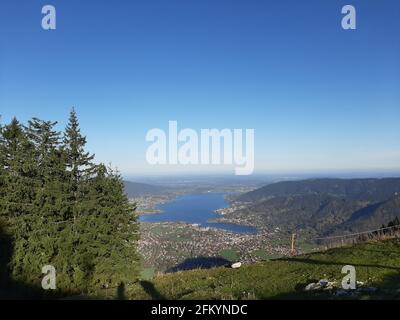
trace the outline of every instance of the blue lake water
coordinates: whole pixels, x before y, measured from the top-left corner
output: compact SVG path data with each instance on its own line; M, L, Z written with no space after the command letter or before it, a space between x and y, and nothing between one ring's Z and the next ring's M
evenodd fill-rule
M156 206L162 211L161 213L141 215L139 220L143 222L183 222L193 224L198 224L204 227L210 227L223 229L238 233L255 233L257 228L226 223L217 223L207 222L211 219L215 219L221 216L213 212L217 209L224 208L228 206L224 198L224 193L206 193L204 194L193 194L181 196L167 203Z

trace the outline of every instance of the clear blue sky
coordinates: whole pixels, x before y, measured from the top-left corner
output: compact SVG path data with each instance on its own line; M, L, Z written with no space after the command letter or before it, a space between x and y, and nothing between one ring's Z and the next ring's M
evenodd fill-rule
M72 106L76 107L83 131L87 136L89 149L96 154L98 161L111 162L127 175L153 171L145 162L146 132L153 127L167 128L168 120L177 120L180 128L254 128L256 132L256 171L285 171L375 169L400 169L400 1L396 0L278 0L179 0L105 1L51 0L46 1L24 0L0 0L0 111L3 123L15 116L24 122L32 116L59 121L61 130ZM57 8L57 31L44 31L41 27L41 7L51 3ZM341 28L341 7L350 3L357 8L357 30L345 31ZM168 173L181 168L166 168Z

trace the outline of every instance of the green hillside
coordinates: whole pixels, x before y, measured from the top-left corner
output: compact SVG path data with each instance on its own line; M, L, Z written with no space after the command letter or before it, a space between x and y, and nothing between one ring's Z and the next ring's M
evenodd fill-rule
M285 181L272 184L237 196L235 205L238 209L226 214L225 218L233 220L242 219L254 226L276 226L281 229L292 230L304 229L320 236L327 236L373 229L385 224L399 216L400 196L400 178L385 178L383 179L313 179L297 181Z
M266 200L272 197L316 194L333 195L339 197L343 197L355 200L368 200L377 202L385 200L394 195L395 193L400 191L400 178L364 179L342 179L320 178L318 179L313 179L294 181L283 181L271 184L239 196L238 200L245 202L252 202Z
M390 240L386 241L366 243L351 247L332 249L328 251L289 258L279 259L256 264L243 266L239 269L219 268L204 270L197 270L160 275L151 281L142 281L139 287L128 288L127 296L136 299L304 299L367 299L400 298L400 240ZM358 290L351 294L340 289L305 292L304 287L310 283L325 279L337 282L337 287L341 287L341 282L344 276L341 272L343 265L352 265L356 268L357 280L364 283L358 286Z

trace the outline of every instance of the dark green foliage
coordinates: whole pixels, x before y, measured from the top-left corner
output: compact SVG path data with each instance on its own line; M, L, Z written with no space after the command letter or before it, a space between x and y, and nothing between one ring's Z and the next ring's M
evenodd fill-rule
M40 286L43 275L41 271L44 265L53 265L57 272L57 289L64 292L85 293L97 291L102 288L119 286L122 282L126 285L135 281L137 277L139 257L136 252L136 245L138 238L138 229L134 207L128 201L123 189L123 183L119 174L101 164L97 165L93 163L94 156L85 151L86 138L81 134L75 111L72 111L63 137L54 128L57 122L43 121L33 117L25 128L14 118L9 125L0 126L0 219L7 228L9 236L12 240L12 255L1 257L2 267L9 270L12 280L34 286Z
M63 140L64 146L63 150L66 157L66 163L69 170L72 178L75 185L72 187L77 188L81 178L84 178L91 173L93 169L93 165L92 161L95 155L90 155L89 153L84 151L84 149L86 142L86 138L82 136L80 131L79 124L76 113L73 109L70 114L69 122L65 130L64 138Z
M389 222L387 226L386 226L383 224L381 228L382 229L386 229L382 231L384 235L385 234L390 234L391 232L400 230L400 219L396 216L394 219Z

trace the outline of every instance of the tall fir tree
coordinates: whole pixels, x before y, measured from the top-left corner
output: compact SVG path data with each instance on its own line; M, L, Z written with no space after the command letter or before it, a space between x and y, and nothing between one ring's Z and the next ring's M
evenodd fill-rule
M13 275L20 276L24 274L24 259L28 256L26 252L29 245L29 237L34 231L34 227L36 219L38 213L35 209L34 201L39 187L37 176L37 166L35 162L35 151L34 146L29 139L24 128L15 117L10 124L4 126L1 133L2 137L2 141L0 145L5 173L3 178L4 184L0 204L3 217L12 233L14 240L14 252L12 262Z
M115 286L122 283L129 284L137 279L139 259L136 248L138 237L138 226L134 209L126 197L121 176L103 165L96 165L92 162L94 157L85 151L86 138L81 135L76 113L73 109L63 139L55 129L56 123L35 118L29 121L28 126L24 127L14 118L9 125L0 126L0 220L6 221L13 243L12 258L9 265L14 279L40 287L41 268L49 263L57 269L57 286L60 291L92 293L102 287Z
M1 161L2 161L4 185L1 204L3 213L7 215L10 219L27 215L32 212L33 200L35 196L36 184L36 172L37 168L35 164L34 151L34 147L25 133L23 127L15 117L10 123L2 128L1 133L0 153L2 154Z
M64 154L60 148L61 136L60 132L57 132L54 128L57 122L45 121L35 118L28 121L27 133L28 137L35 147L36 164L38 167L38 175L43 182L47 178L53 179L54 176L60 177L65 171L65 167L66 163L64 157L63 159Z
M63 143L64 145L64 150L66 157L67 169L70 171L73 184L76 186L79 184L80 179L84 178L93 173L94 167L93 163L94 155L90 155L90 153L85 151L86 137L82 135L80 130L79 123L76 112L73 108L70 114L69 121L65 131Z
M79 217L80 237L79 247L83 249L83 254L74 256L80 271L76 275L78 281L88 282L93 287L114 287L122 283L128 284L137 280L139 257L136 252L136 245L138 238L138 225L134 206L130 204L124 192L124 186L120 175L104 165L99 165L96 170L96 175L91 181L91 188L85 202L79 204L86 209L86 214Z
M41 267L48 264L53 264L59 271L63 266L59 258L55 264L56 257L62 256L65 264L72 254L69 251L61 250L60 241L65 241L69 238L61 239L61 235L65 235L65 231L72 215L72 202L68 188L65 157L62 149L60 145L60 133L53 129L57 122L44 121L34 118L28 122L27 135L35 148L35 158L37 169L37 176L38 186L35 198L33 202L35 210L35 218L32 222L32 227L34 231L29 236L27 245L25 249L28 254L26 254L22 263L24 267L24 274L36 274ZM63 281L59 282L65 287ZM34 254L40 251L40 255Z

